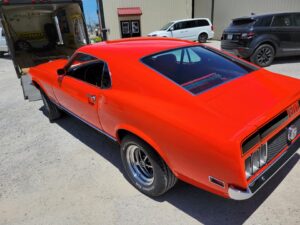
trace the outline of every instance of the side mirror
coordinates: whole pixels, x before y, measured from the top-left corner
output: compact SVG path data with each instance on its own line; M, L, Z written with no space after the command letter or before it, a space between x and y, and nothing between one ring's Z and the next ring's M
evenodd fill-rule
M58 69L57 72L58 75L65 75L66 72L65 69L61 68L63 69Z

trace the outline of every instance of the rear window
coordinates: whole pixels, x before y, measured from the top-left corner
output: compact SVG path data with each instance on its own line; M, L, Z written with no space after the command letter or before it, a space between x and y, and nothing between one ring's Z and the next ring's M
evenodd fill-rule
M235 19L233 20L231 25L234 26L250 25L254 23L255 21L254 19L248 18L243 19L245 18L241 19Z
M256 70L257 68L238 60L222 54L201 46L190 47L172 50L160 53L143 58L142 62L148 66L176 83L192 94L198 94L207 90L223 84L237 78Z

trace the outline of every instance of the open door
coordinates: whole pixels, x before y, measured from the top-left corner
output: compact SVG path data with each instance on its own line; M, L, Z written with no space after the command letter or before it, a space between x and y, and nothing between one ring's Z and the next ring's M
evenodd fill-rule
M24 97L27 98L32 95L28 93L30 89L28 86L31 82L25 77L29 68L52 60L64 58L69 58L74 52L78 48L89 43L89 40L82 5L82 1L71 0L67 1L47 1L47 3L34 3L30 0L27 4L25 0L19 1L9 1L9 4L0 3L0 16L5 32L7 36L8 44L17 74L21 81L24 92Z

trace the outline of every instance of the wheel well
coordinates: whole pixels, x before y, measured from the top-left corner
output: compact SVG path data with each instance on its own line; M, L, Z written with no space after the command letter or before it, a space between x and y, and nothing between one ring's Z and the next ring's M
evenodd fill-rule
M134 136L142 141L146 144L150 146L156 153L157 154L162 158L158 152L153 145L151 145L148 141L141 137L137 135L136 134L124 129L121 129L117 131L117 139L120 144L122 140L123 139L127 136L129 135Z
M137 137L141 139L141 138L136 135L133 133L129 131L124 129L121 129L117 131L117 139L120 143L124 137L128 135L132 135Z
M154 153L158 155L158 157L160 157L166 164L170 169L171 167L169 165L168 160L162 156L158 150L152 145L147 141L141 137L127 130L123 129L119 129L116 134L117 139L120 144L122 140L122 139L128 135L131 135L136 137L142 141L150 147L152 148ZM174 174L175 174L173 170L171 169Z
M274 49L276 55L276 53L277 49L275 44L269 41L265 41L267 42L263 42L258 45L255 49L255 50L262 45L266 44L271 45Z
M206 32L202 32L197 36L200 36L202 34L206 34L208 37L208 33Z

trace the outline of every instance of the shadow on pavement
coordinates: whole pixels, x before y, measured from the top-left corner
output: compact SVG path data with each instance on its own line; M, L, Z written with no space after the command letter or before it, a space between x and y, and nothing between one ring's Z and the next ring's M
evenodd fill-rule
M300 56L291 56L289 57L285 57L275 58L272 64L272 65L281 64L297 63L300 63Z
M204 224L209 225L213 225L228 224L232 225L239 224L243 224L257 209L270 195L283 180L292 169L296 165L300 158L299 154L296 154L271 180L250 199L245 201L234 201L229 199L225 199L185 183L179 181L176 186L163 196L154 199L155 201L162 202L168 202L180 210ZM104 135L99 133L73 116L66 116L63 118L56 121L57 124L76 138L106 159L116 167L124 174L124 172L119 151L119 145ZM44 112L43 106L40 110Z

